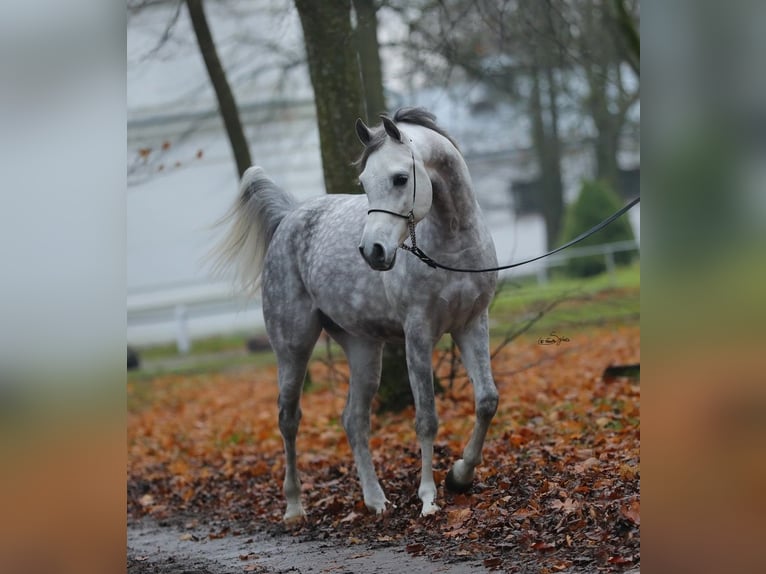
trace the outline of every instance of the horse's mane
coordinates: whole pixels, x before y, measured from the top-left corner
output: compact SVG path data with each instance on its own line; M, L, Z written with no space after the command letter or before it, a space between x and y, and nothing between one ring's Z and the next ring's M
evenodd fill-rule
M452 138L445 130L436 123L436 116L422 107L404 107L398 109L395 113L393 119L395 123L401 122L415 124L433 130L447 139L458 149L457 143ZM354 163L360 167L360 170L364 170L367 161L370 155L382 146L386 138L386 132L380 125L376 128L373 128L371 140L365 147L360 157Z

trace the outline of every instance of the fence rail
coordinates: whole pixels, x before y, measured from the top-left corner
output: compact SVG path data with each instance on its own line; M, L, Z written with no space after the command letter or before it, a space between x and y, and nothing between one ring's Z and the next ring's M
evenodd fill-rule
M225 284L177 283L129 290L127 306L127 321L129 335L132 328L164 326L166 332L171 329L179 353L185 354L190 350L192 334L191 323L197 324L216 317L230 317L249 318L249 329L262 327L261 306L260 296L250 297L234 294L231 287ZM613 284L615 280L615 253L640 250L636 241L621 241L597 246L575 247L529 265L535 267L538 284L546 284L549 279L549 270L565 264L571 259L588 256L599 255L604 256L607 271ZM224 322L219 328L218 335L231 330L232 321ZM513 273L503 273L500 278L519 277L525 275L517 271ZM215 334L216 327L208 327L206 335Z
M606 269L612 283L614 284L615 280L615 263L614 254L620 252L639 251L639 246L633 239L610 243L591 246L573 247L547 258L540 260L541 264L538 268L537 273L537 279L539 284L546 284L548 281L548 272L551 268L565 265L569 260L581 257L597 255L601 255L605 258Z

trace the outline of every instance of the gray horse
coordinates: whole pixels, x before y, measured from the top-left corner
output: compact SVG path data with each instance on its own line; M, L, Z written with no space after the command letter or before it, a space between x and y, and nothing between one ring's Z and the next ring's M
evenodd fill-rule
M465 161L451 138L435 122L435 116L420 108L404 108L372 130L358 119L355 130L364 146L359 179L367 195L328 195L299 204L267 178L260 167L249 168L242 178L240 196L228 216L230 228L218 251L222 267L233 267L241 282L254 289L262 279L263 311L268 334L278 361L279 399L279 426L283 437L286 459L284 489L287 505L284 520L288 522L305 517L296 462L296 437L301 417L300 397L308 362L322 328L346 351L351 375L348 397L342 419L352 450L367 509L381 514L389 503L379 483L369 449L371 403L379 385L384 342L404 343L416 412L416 431L421 450L422 468L419 490L423 516L438 511L432 467L433 445L438 426L432 375L433 347L446 332L452 334L474 387L476 422L461 459L457 460L446 478L447 487L460 492L470 488L498 398L490 367L487 309L496 288L496 273L460 274L429 267L411 254L396 254L414 228L419 246L441 263L456 267L484 268L497 266L493 241L483 221Z

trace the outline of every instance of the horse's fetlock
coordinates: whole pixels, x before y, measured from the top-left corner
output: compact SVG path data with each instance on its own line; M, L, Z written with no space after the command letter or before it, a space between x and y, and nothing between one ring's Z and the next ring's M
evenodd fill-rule
M288 434L292 435L292 434L296 433L302 417L302 412L299 407L296 411L280 406L278 418L279 428L283 435Z

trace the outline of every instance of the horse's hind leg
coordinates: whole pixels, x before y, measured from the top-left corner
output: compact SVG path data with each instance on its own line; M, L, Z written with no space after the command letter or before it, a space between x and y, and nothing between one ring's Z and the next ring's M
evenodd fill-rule
M279 427L283 438L286 462L284 484L284 490L287 506L284 517L285 523L301 519L305 514L301 500L301 487L297 469L296 438L301 417L300 400L308 363L315 344L321 331L318 312L312 310L310 300L306 299L302 300L297 299L291 300L289 313L283 308L281 313L270 315L266 322L271 343L277 356L279 393L278 405L279 409Z
M372 512L379 514L385 511L387 500L377 478L369 448L371 404L379 385L380 379L383 343L364 340L349 336L345 333L331 332L332 336L341 344L348 359L351 377L347 403L343 413L342 421L353 453L366 507Z
M464 331L452 333L461 354L462 359L474 387L476 420L472 434L463 452L463 457L457 461L447 475L446 486L452 491L463 492L469 489L472 483L476 466L482 462L482 449L490 423L497 409L498 395L491 372L487 316L486 311L476 322Z

